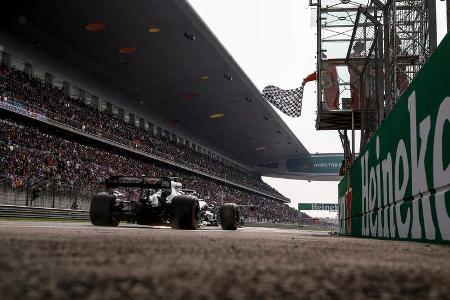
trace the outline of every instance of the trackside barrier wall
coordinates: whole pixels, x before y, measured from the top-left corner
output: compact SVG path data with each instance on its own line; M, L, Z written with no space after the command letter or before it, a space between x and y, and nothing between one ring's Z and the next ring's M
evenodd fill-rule
M89 209L92 196L96 191L83 189L83 187L78 185L72 185L58 186L53 182L47 181L39 187L39 196L35 199L33 199L33 188L29 186L27 177L18 177L22 183L22 186L12 188L10 179L0 179L0 205L5 204L9 205L22 206L49 207L67 209L71 208L84 209Z
M450 243L450 61L450 37L448 33L443 41L401 97L394 109L373 136L339 184L339 234L361 237L406 240L441 243Z
M0 204L0 218L35 218L56 219L85 221L89 221L89 211L85 210L57 209L53 208L34 207L20 206L8 205L4 205Z

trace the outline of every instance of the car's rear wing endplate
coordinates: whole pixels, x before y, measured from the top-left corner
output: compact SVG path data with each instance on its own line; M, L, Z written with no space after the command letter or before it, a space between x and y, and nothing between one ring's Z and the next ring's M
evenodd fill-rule
M192 189L181 189L182 192L186 194L192 194L196 193L196 191Z
M171 182L169 178L142 177L120 176L112 176L104 181L107 189L113 188L124 187L150 188L155 189L169 189L171 186Z

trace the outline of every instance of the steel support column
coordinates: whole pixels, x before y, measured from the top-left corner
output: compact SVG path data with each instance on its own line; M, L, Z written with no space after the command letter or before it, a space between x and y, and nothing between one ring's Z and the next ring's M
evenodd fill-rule
M384 82L384 73L383 66L384 68L383 57L384 59L383 52L383 28L381 24L376 24L377 36L377 45L376 62L377 60L376 66L376 70L377 74L376 78L377 92L376 97L378 104L378 126L380 126L384 119L384 93L385 89Z
M436 0L427 0L428 11L429 29L429 44L430 52L433 53L437 46L437 34L436 13Z
M322 109L321 104L322 97L321 96L321 52L322 54L321 41L321 0L317 0L317 21L316 19L317 25L317 51L316 55L317 73L316 72L317 80L317 112L321 112Z
M450 32L450 0L446 0L446 4L447 18L447 32Z

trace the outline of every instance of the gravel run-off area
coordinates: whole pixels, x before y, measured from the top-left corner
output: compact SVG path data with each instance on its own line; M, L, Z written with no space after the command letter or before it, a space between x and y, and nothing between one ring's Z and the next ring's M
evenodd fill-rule
M86 223L0 221L0 299L228 299L431 299L450 299L450 247L420 243L363 239L331 236L324 232L259 228L243 228L236 231L224 231L217 228L205 228L194 231L188 231L127 225L121 225L117 228L95 227Z

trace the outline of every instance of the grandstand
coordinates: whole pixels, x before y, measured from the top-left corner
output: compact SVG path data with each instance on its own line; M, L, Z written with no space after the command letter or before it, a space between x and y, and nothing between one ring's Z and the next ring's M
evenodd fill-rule
M28 4L18 1L7 6L8 15L0 20L0 48L1 52L0 85L1 134L0 138L2 202L17 204L86 208L91 195L99 190L104 179L113 174L130 175L181 176L186 187L196 189L207 201L230 201L245 205L256 205L256 211L244 211L244 215L260 220L276 222L296 222L297 210L287 207L289 200L260 179L263 173L253 171L265 163L294 157L309 158L309 153L273 110L186 1L139 1L123 4L95 1L97 15L86 15L86 4L57 2Z

